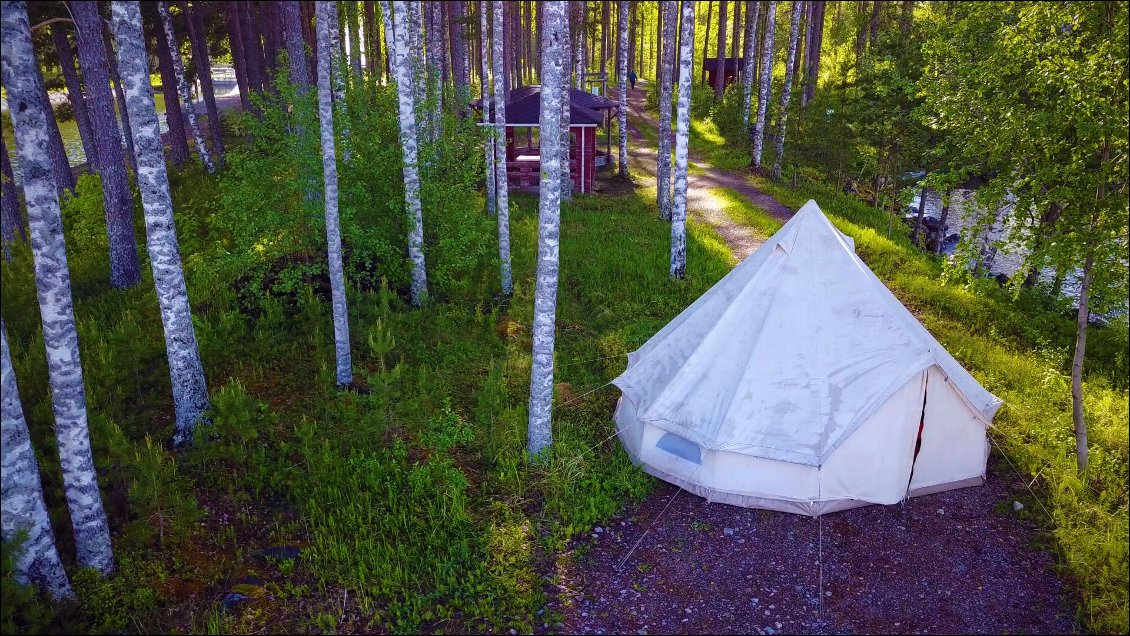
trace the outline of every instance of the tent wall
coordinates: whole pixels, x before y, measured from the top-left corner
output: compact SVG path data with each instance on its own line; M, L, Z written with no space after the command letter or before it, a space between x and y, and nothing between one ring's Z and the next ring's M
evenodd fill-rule
M951 381L938 367L934 366L928 372L926 409L921 448L915 465L911 486L911 491L923 491L929 488L936 493L936 486L983 479L989 450L986 430L987 424L958 392Z

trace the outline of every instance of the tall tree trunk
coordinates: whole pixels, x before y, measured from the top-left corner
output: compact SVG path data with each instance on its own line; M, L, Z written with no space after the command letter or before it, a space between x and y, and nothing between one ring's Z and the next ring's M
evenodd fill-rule
M824 0L813 0L809 19L810 23L807 33L807 40L805 48L806 61L805 66L806 79L804 83L801 106L805 106L812 100L819 77L820 52L821 48L826 4Z
M228 29L230 49L237 81L238 90L240 97L241 107L244 112L250 112L251 108L249 97L249 80L247 72L247 64L244 57L243 42L240 19L240 1L230 0L227 4L227 13L226 18Z
M941 254L943 250L947 220L951 202L952 191L948 190L942 194L942 206L939 218L938 227L938 235L935 247L935 252Z
M688 153L690 118L691 81L693 64L695 17L695 2L684 1L682 5L681 46L679 62L680 68L680 76L678 92L678 109L676 126L675 171L671 235L670 276L675 279L685 279L686 261L686 233L688 174Z
M740 46L742 31L742 4L741 0L735 0L733 3L733 30L730 56L736 58L740 57Z
M299 96L304 95L311 85L305 51L305 44L301 28L301 16L300 3L295 0L288 0L281 3L280 10L281 21L283 26L283 40L287 52L289 67L289 79Z
M71 45L62 24L57 23L51 26L51 31L61 70L66 85L68 98L79 133L83 149L86 156L88 169L94 173L100 172L94 135L89 117L87 103L75 65L75 61Z
M866 17L868 6L867 0L859 0L856 5L857 14L856 19L857 28L856 33L855 47L856 65L861 66L863 62L867 44L867 32L868 22Z
M728 5L726 0L720 0L718 32L717 41L717 64L715 76L714 91L715 100L720 100L723 94L726 63L727 12Z
M185 118L192 134L201 160L210 175L215 172L215 166L212 161L196 117L194 104L185 75L183 64L180 53L179 39L176 35L167 2L162 1L157 3L159 13L164 33L170 51L173 70Z
M638 63L636 43L636 36L638 31L637 10L638 2L632 2L630 5L630 22L628 64L629 69L634 70L638 67Z
M600 59L600 71L607 79L607 52L609 45L609 36L611 24L611 0L602 0L601 40Z
M743 52L743 70L741 75L743 86L742 116L741 120L743 125L749 129L750 116L752 99L752 88L756 79L755 57L758 53L756 44L759 24L761 2L754 0L751 7L747 12L746 31ZM754 136L750 130L750 137Z
M928 199L929 187L923 187L920 192L920 199L914 227L912 232L911 241L914 245L919 245L919 240L925 211Z
M572 201L573 185L571 170L571 105L570 80L573 70L573 56L570 50L563 61L565 73L560 103L562 110L559 131L560 140L558 148L561 153L561 167L559 172L561 181L560 190L561 201ZM567 4L567 10L562 27L570 44L573 40L573 32L572 17L569 13ZM543 161L545 154L543 150L541 154Z
M345 8L349 42L349 60L352 70L355 84L361 80L362 74L361 52L358 8L356 0L348 0L342 3Z
M421 205L419 193L418 153L416 131L415 103L412 93L413 70L412 55L418 52L418 48L410 52L409 41L412 36L396 26L395 35L396 75L399 107L400 139L403 151L403 176L405 187L405 200L408 216L408 252L412 263L411 300L413 306L421 306L427 299L427 285L423 239L423 229ZM397 0L395 4L395 17L402 18L410 15L409 1ZM405 20L408 26L412 29L412 20ZM382 7L387 6L387 2L383 2Z
M198 0L190 6L186 3L187 19L195 66L197 70L208 118L208 125L212 146L212 151L217 164L223 164L225 151L222 139L219 113L217 108L211 74L211 64L204 24L204 8ZM296 29L298 18L296 2L293 19ZM304 65L306 60L300 58Z
M104 46L107 56L107 64L113 85L118 113L120 118L121 131L121 138L125 140L126 150L126 160L132 173L136 174L137 168L135 161L134 145L130 131L130 124L126 105L126 101L116 61L115 48L108 28L103 33Z
M118 289L131 287L139 283L141 278L133 220L133 201L118 129L111 90L102 27L102 20L96 3L73 2L68 6L75 21L78 44L79 60L90 98L90 110L97 146L96 153L99 158L108 238L111 284Z
M163 156L158 123L149 76L139 2L113 2L112 24L118 45L119 67L129 98L127 102L139 168L137 178L144 211L148 249L165 338L176 421L174 443L179 445L192 442L194 428L211 406L198 348L181 260L167 173Z
M711 37L711 31L713 19L713 12L714 0L707 0L707 7L708 11L706 23L706 31L702 51L702 60L707 59ZM706 85L708 77L704 63L701 72L700 84Z
M327 18L330 22L329 36L330 40L330 46L325 57L320 59L325 59L331 79L331 90L338 128L341 130L342 148L342 160L348 163L352 158L352 142L349 119L350 115L347 107L346 94L345 64L343 60L343 49L340 39L340 31L338 27L341 23L336 2L329 2L326 7Z
M583 90L583 80L584 72L583 59L584 51L583 30L584 2L573 2L570 6L573 11L571 23L572 27L572 40L574 48L573 59L573 64L575 72L573 79L573 87L579 90Z
M791 16L790 31L786 61L786 71L784 79L778 116L778 132L776 140L776 153L772 170L772 176L775 180L780 178L783 161L786 131L787 118L796 66L797 48L800 30L800 21L802 16L804 3L799 0L793 0L791 8Z
M33 48L26 5L23 1L4 1L0 13L0 67L10 109L13 131L22 169L39 306L52 404L65 493L73 529L78 565L109 574L114 565L108 522L102 504L90 445L85 395L58 190L48 152L50 111L43 99L44 83Z
M903 0L901 4L901 11L899 23L901 37L905 40L909 37L910 33L914 4L914 0Z
M23 538L13 560L15 580L22 585L34 584L45 590L56 600L70 599L74 595L57 551L47 508L44 500L38 465L23 412L3 321L0 318L0 376L3 380L0 395L0 497L3 508L1 535L7 545Z
M501 179L506 179L506 165L502 165L500 171L495 164L495 143L494 138L497 132L495 128L491 126L492 92L490 79L491 75L491 61L488 49L490 29L487 0L482 0L479 16L480 22L481 98L483 109L483 126L486 133L485 152L485 159L487 171L486 186L486 202L488 214L492 215L496 214L497 186L501 174Z
M1088 468L1088 437L1084 409L1084 399L1082 387L1082 376L1086 347L1087 332L1089 321L1089 297L1092 280L1092 270L1094 263L1094 251L1089 249L1085 257L1077 310L1076 340L1071 372L1072 400L1072 414L1076 445L1077 466L1080 473Z
M322 155L326 232L328 251L327 255L333 310L336 368L336 383L340 388L352 384L352 372L348 317L343 266L342 245L338 209L338 184L334 132L334 109L331 86L331 70L328 64L319 65L317 86ZM332 5L326 2L319 2L316 6L316 23L318 54L321 59L331 59L331 34L337 27Z
M243 51L249 87L251 91L262 91L266 87L263 64L263 52L258 27L253 15L253 10L250 2L243 1L239 3L239 11L240 29L243 42Z
M168 42L163 32L162 20L158 16L152 35L155 39L165 107L166 122L168 129L168 139L170 147L169 159L175 168L182 169L189 160L188 141L178 91L177 81Z
M13 173L4 137L0 135L0 183L0 239L5 260L10 262L10 254L9 245L13 243L18 239L26 241L28 237L25 223L22 217L15 186Z
M618 63L619 85L618 123L619 133L619 160L618 164L619 176L624 179L628 178L627 121L627 95L628 53L627 49L629 4L626 0L619 0L618 4L619 22L619 56Z
M559 130L565 92L568 88L567 64L571 55L565 1L547 0L541 4L545 13L542 38L542 65L540 117L542 167L539 194L539 229L534 308L528 436L528 454L538 460L552 443L552 413L554 382L553 360L555 340L555 319L559 270L561 157L563 153L559 145L562 138Z
M313 83L317 73L317 45L313 26L315 10L315 2L307 0L300 1L300 8L302 12L302 30L304 41L309 52L308 57L309 63L308 75Z
M46 87L46 83L40 82L40 99L48 116L46 132L48 144L45 150L50 158L52 171L59 194L66 192L73 192L76 186L76 180L71 168L68 156L66 152Z
M883 4L883 0L874 0L872 3L872 11L869 23L869 35L868 42L870 47L876 46L878 42L878 38L881 14L881 9Z
M513 292L510 251L508 192L506 133L506 119L502 67L503 61L502 40L496 36L493 41L493 64L495 133L494 138L496 177L497 214L501 286L503 294L510 296ZM493 0L493 21L494 33L497 34L504 28L502 4L501 0Z
M449 24L450 34L451 58L456 99L456 110L464 109L470 98L470 81L468 67L468 60L467 41L464 35L465 31L466 9L464 2L460 1L450 6L451 11Z
M770 0L768 4L764 37L760 66L760 84L757 116L752 143L752 165L756 170L762 167L762 155L766 125L767 107L770 98L774 48L774 38L776 15L776 0Z
M660 64L659 118L657 168L657 202L660 220L670 221L672 217L671 184L671 152L672 96L675 61L675 49L677 14L679 8L677 0L662 0L661 7L663 36L662 41L663 45Z
M272 82L276 71L278 48L275 39L275 34L277 21L275 14L275 2L256 2L254 6L255 16L255 22L262 35L264 79L268 84Z
M379 57L380 40L376 25L374 3L370 0L364 0L363 5L363 20L362 25L364 33L365 61L366 70L374 82L379 81L377 61Z

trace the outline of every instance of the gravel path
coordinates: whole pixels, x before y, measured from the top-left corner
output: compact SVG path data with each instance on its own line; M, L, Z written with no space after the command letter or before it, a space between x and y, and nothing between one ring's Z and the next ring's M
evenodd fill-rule
M1039 546L1047 537L1028 517L1031 507L1016 513L1011 504L1021 499L1034 506L1023 481L993 454L987 484L908 500L903 505L863 507L815 518L715 504L661 482L643 502L626 509L560 554L551 578L555 584L546 609L561 622L540 624L538 631L592 634L630 633L840 634L1077 633L1072 602L1062 580L1054 573L1054 556ZM692 175L688 206L692 214L714 226L741 260L761 242L752 232L727 217L717 200L705 193L709 188L728 187L745 195L778 217L787 220L790 210L745 182L743 175L699 164L699 175ZM654 179L655 149L644 146L638 130L633 133L632 170L638 180ZM629 100L634 114L643 116L643 91L635 91Z

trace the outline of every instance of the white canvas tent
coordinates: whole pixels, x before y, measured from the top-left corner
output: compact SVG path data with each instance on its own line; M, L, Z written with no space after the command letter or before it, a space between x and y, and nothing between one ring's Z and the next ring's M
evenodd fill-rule
M894 504L910 496L983 483L988 453L987 429L1001 401L981 387L943 348L855 254L852 240L838 231L811 200L768 241L630 356L627 370L613 381L623 393L615 414L619 437L633 459L649 473L713 501L815 515L868 504Z

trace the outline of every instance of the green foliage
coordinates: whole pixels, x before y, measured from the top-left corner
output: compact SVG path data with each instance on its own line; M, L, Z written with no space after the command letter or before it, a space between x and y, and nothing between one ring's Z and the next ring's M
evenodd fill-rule
M55 619L57 610L45 596L31 587L16 582L14 557L22 548L21 544L26 538L26 533L22 531L15 541L4 541L0 546L0 629L6 634L33 634L46 633L50 625Z
M749 147L749 124L743 120L742 106L743 96L743 88L740 82L735 82L726 88L722 99L714 109L712 118L719 132L728 144L737 146L744 149Z

